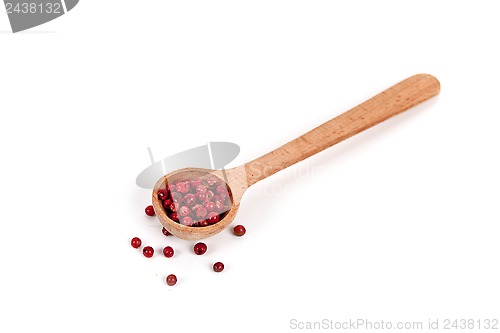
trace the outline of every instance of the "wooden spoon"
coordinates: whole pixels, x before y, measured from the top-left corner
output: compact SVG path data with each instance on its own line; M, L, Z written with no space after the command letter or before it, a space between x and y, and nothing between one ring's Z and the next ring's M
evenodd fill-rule
M220 232L228 226L234 219L239 208L243 194L250 186L280 171L342 141L385 120L406 110L438 94L440 90L440 82L432 76L427 74L418 74L400 82L361 104L321 125L273 151L243 165L227 170L213 170L193 168L181 169L170 173L159 179L154 188L152 194L153 204L157 217L163 226L171 233L180 238L192 240L207 238ZM202 227L192 227L182 225L170 219L165 212L157 195L159 189L165 188L167 180L170 184L178 179L200 177L209 174L213 175L228 183L232 196L232 206L223 219L213 225Z

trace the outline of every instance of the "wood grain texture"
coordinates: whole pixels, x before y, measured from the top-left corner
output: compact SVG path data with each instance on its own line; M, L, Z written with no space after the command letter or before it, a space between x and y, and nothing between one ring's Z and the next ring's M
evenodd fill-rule
M271 152L245 164L247 179L249 186L271 175L311 156L373 126L410 108L438 94L440 90L439 80L428 74L418 74L398 83L363 103L319 126L303 135Z

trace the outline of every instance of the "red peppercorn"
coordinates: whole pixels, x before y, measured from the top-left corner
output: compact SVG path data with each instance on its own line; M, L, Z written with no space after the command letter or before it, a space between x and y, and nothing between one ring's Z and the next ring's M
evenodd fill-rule
M205 219L206 215L207 217L207 213L208 213L206 208L202 207L201 207L196 210L196 217L199 219Z
M145 213L149 216L154 216L155 214L155 213L154 209L152 205L150 205L145 208Z
M182 193L178 192L171 192L170 197L171 198L173 202L181 202L183 199Z
M244 226L240 225L236 225L233 229L233 233L237 236L243 236L246 232L246 230Z
M177 222L179 221L179 217L178 213L174 212L172 213L169 215L168 215L170 219Z
M164 246L163 252L164 256L168 258L170 258L174 255L174 251L172 247L168 246L166 246L165 248Z
M187 226L192 226L194 223L193 219L191 217L187 216L181 219L181 224Z
M207 192L198 192L196 193L196 197L198 201L198 202L203 203L206 199L207 201Z
M150 246L145 246L147 247L144 247L143 251L143 255L148 258L151 258L152 257L154 253L154 249Z
M216 212L221 213L225 211L226 211L224 203L222 200L217 200L217 198L214 202L215 210Z
M131 241L131 246L137 249L138 248L141 246L142 242L140 238L136 237L134 237Z
M220 216L215 212L210 212L208 215L208 219L207 219L209 224L214 224L220 221Z
M163 227L162 229L162 233L166 236L168 236L172 235L167 229Z
M196 192L197 193L206 193L208 190L207 186L203 185L199 185L198 187L197 185Z
M187 206L183 206L181 207L180 207L178 212L180 217L185 217L189 216L191 212L190 210Z
M164 200L163 200L162 204L165 209L170 209L170 205L172 204L172 200L168 198Z
M175 202L173 202L169 205L171 206L169 207L172 212L177 212L177 209L179 204Z
M199 242L195 244L193 249L195 253L195 254L199 255L203 255L207 250L207 246L206 244L202 242Z
M185 194L189 192L190 186L189 182L186 182L182 181L184 182L179 182L176 186L177 191L182 193Z
M198 226L200 227L204 227L209 225L209 224L208 220L202 220L198 222Z
M167 199L168 195L168 191L165 189L160 189L158 192L158 199L162 200L162 201L166 199Z
M214 197L214 193L211 191L207 191L206 194L206 199L208 200L212 200Z
M208 212L211 212L215 210L215 205L212 201L206 200L203 204L205 208L206 208Z
M196 205L192 206L191 210L193 213L197 211L199 208L204 207L200 204L194 204Z
M210 186L214 186L218 185L218 181L219 182L217 178L216 177L212 177L208 179L207 180L207 185Z
M173 286L177 283L177 279L176 275L172 274L171 274L166 277L166 282L169 286Z
M196 196L194 194L190 193L185 195L184 200L187 206L191 206L195 204L196 202Z
M202 180L198 178L199 179L193 180L191 181L190 185L191 185L190 189L193 190L193 188L196 192L196 188L202 183Z
M222 272L224 269L224 264L221 262L216 262L213 266L213 270L216 272Z

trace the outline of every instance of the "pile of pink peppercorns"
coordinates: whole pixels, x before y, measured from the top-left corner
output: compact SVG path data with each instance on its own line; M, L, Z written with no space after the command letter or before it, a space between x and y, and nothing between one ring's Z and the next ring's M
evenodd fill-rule
M193 248L193 252L197 255L202 255L206 253L207 249L207 245L202 242L197 242ZM240 225L236 225L233 229L233 233L237 236L243 236L246 232L245 226ZM146 246L142 248L143 255L147 258L151 258L154 254L154 248L150 246ZM167 258L172 258L174 255L174 250L171 246L167 246L163 248L163 255ZM167 285L172 286L177 283L177 277L173 274L169 274L166 278ZM139 237L134 237L131 241L131 246L137 249L142 246L142 241ZM224 269L224 264L221 262L215 262L212 267L215 272L222 272ZM155 212L153 206L151 205L146 207L145 212L148 216L154 216ZM162 233L166 236L171 236L170 232L164 228L162 228Z
M180 179L170 183L166 183L165 188L158 189L158 199L162 201L162 205L168 217L172 220L183 225L191 227L204 227L214 224L223 219L232 206L230 191L227 185L217 177L213 176L197 177L193 180L185 179ZM154 214L154 210L146 213L149 215L150 213Z

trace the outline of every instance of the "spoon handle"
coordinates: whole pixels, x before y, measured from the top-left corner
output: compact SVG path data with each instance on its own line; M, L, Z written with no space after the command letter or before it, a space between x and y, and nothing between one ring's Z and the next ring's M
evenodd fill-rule
M440 90L440 82L434 77L427 74L418 74L400 82L361 104L319 126L273 151L245 164L244 166L247 177L248 186L266 178L277 172L286 168L340 142L377 124L414 106L438 94Z

